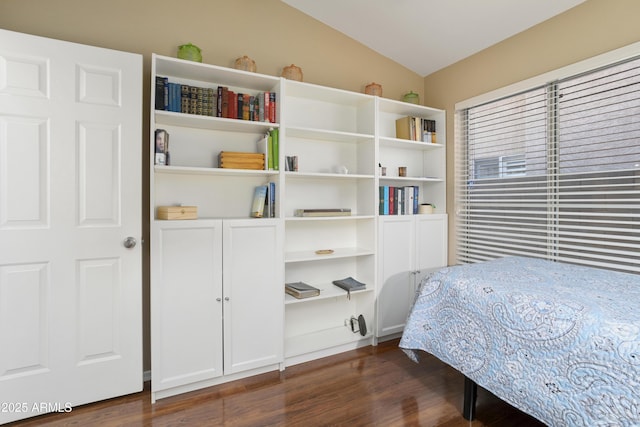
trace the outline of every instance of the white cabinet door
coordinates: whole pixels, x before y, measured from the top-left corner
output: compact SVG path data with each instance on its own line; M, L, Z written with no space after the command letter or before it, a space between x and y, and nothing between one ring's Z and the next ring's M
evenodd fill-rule
M407 314L414 297L413 275L414 267L414 216L388 216L379 218L379 273L377 325L377 337L403 332Z
M142 56L0 30L0 339L0 403L22 403L20 410L0 412L0 423L27 417L142 390L142 313L141 210Z
M416 225L415 236L415 240L416 244L415 249L416 255L414 268L416 271L416 286L427 275L437 269L447 266L448 262L448 234L447 215L438 214L432 215L419 215L415 216Z
M379 218L379 275L377 336L381 337L402 332L409 312L413 303L416 289L422 279L431 272L447 265L447 214L427 215L385 216Z
M270 365L281 363L283 358L283 335L284 299L282 226L280 220L273 219L224 220L224 253L223 257L224 307L224 350L225 354L224 371L225 375Z
M156 399L155 392L215 378L223 375L222 325L222 220L207 220L187 221L155 221L152 226L151 316L152 339L152 400Z

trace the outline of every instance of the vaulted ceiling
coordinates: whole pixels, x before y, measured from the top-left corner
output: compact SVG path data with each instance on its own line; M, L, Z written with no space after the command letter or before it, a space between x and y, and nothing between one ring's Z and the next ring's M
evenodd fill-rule
M476 53L584 2L586 0L281 0L285 3L352 38L420 75L425 76Z

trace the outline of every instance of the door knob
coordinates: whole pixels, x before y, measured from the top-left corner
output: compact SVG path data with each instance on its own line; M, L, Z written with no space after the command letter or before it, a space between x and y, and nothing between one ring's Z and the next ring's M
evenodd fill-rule
M128 237L124 240L123 244L125 248L130 249L131 249L135 247L137 243L137 240L133 237Z

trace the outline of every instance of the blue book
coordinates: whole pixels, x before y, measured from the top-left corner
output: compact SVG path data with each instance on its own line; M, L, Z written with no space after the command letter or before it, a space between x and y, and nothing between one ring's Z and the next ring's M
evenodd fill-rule
M265 204L267 193L267 185L262 185L255 187L253 200L251 210L251 216L255 218L263 218Z

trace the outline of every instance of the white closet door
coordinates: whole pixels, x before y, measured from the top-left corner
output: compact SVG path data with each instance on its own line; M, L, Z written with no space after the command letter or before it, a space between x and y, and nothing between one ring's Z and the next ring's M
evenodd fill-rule
M142 390L141 230L142 56L0 30L0 343L0 402L9 404L0 414L0 423L56 411L68 410L77 405Z

